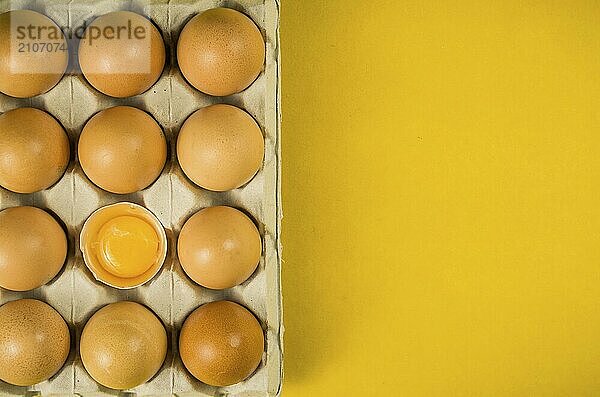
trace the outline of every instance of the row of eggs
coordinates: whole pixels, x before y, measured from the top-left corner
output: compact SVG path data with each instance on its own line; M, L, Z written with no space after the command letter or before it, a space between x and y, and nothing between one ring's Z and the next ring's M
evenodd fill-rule
M85 324L78 344L81 360L85 369L96 382L111 389L124 390L136 387L150 380L164 364L168 348L167 333L162 321L149 309L141 304L129 301L122 301L107 305L95 312ZM252 312L235 302L224 300L204 304L197 308L186 318L179 333L178 348L183 364L194 377L206 384L213 386L228 386L244 380L254 372L262 360L264 345L264 335L260 324ZM59 313L47 303L33 299L19 299L0 306L0 369L0 380L19 386L29 386L48 380L61 369L70 353L71 341L68 325Z
M177 62L182 73L189 83L200 91L213 96L225 96L240 92L250 86L263 69L265 57L265 42L259 29L253 21L243 13L227 8L215 8L196 15L186 24L180 34L177 46ZM89 83L99 91L107 95L120 98L133 96L143 93L156 83L162 73L166 59L165 45L161 33L152 22L143 16L130 11L117 11L100 16L92 21L79 42L78 55L79 67ZM22 98L31 97L47 92L59 82L67 68L69 60L67 41L61 29L47 16L28 10L15 10L0 14L0 92L10 96ZM144 33L140 36L120 35L121 27L132 27ZM38 26L37 34L26 35L24 30L17 30L23 26ZM39 49L40 43L51 45Z
M94 184L111 193L124 194L136 192L149 186L157 179L165 166L167 154L167 141L159 124L146 112L130 106L117 106L103 110L91 117L85 125L79 137L78 150L78 159L85 174ZM260 168L264 153L264 142L261 129L251 115L239 108L225 104L216 104L198 110L186 119L179 132L177 143L177 158L185 174L197 185L212 191L225 191L237 188L249 182ZM66 170L70 156L69 141L65 131L56 119L44 111L33 108L18 108L0 115L0 186L17 193L31 193L48 188L58 181Z
M122 289L135 288L147 282L157 274L163 265L167 252L167 239L162 223L147 209L134 203L120 202L97 209L85 222L80 235L80 246L85 264L97 280L112 287ZM262 251L261 237L255 223L240 210L226 206L206 207L192 215L183 226L177 240L177 256L185 273L196 283L207 288L218 290L231 288L244 282L253 274L258 266ZM13 291L28 291L39 287L53 280L64 266L67 256L67 235L57 220L47 212L37 207L21 206L8 208L0 211L0 287Z

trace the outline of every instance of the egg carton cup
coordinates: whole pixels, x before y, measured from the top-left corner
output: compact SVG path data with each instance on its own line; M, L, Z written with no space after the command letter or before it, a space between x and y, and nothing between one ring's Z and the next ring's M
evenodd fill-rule
M0 291L0 303L23 298L34 298L47 302L63 316L70 328L72 343L70 355L61 370L48 381L29 387L19 387L0 382L0 395L87 396L127 395L133 396L216 396L258 397L279 395L282 377L282 316L280 275L281 259L280 231L281 209L279 0L226 1L206 0L169 0L154 1L134 0L68 1L0 0L0 12L19 9L30 9L48 16L61 27L76 28L98 16L117 10L129 10L149 17L162 33L167 51L166 65L160 78L148 91L135 97L119 99L103 95L92 87L80 73L77 60L78 39L69 40L70 61L66 74L55 87L45 94L33 98L19 99L0 94L0 113L21 107L35 107L50 113L63 125L69 137L71 148L70 163L63 177L48 190L26 195L0 189L0 209L23 205L39 206L59 218L68 234L69 246L67 264L49 284L28 292ZM178 68L175 55L178 36L187 21L199 12L215 7L229 7L245 13L259 26L266 43L266 62L264 70L253 84L243 92L225 97L211 97L196 90L185 80ZM111 194L95 186L85 175L76 157L78 137L85 123L98 111L117 105L133 106L150 113L162 127L168 142L168 157L166 165L157 181L140 192L124 195ZM79 353L79 341L84 325L95 311L107 304L123 300L136 301L150 308L165 324L170 342L166 360L158 373L147 383L128 391L117 391L100 386L85 371ZM195 185L184 175L176 157L176 137L185 119L196 110L215 103L228 103L244 109L256 119L264 135L265 151L263 164L256 176L245 186L228 192L210 192ZM127 200L148 208L164 225L168 240L168 253L163 267L151 281L137 288L125 290L112 288L97 281L85 265L79 246L80 231L88 216L100 207ZM265 334L265 349L260 366L249 379L229 387L212 387L198 381L186 370L178 353L178 337L183 321L196 308L205 303L228 298L245 306L258 317ZM263 250L258 269L243 285L220 291L207 289L196 284L185 275L176 253L177 237L185 221L199 209L217 205L228 205L243 210L256 222L262 237Z

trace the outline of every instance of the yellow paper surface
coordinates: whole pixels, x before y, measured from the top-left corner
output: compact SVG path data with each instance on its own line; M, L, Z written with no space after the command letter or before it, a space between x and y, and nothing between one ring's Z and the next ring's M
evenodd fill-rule
M310 396L600 396L600 1L357 1L287 1L282 3L283 117L283 283L285 334L285 366L283 397Z

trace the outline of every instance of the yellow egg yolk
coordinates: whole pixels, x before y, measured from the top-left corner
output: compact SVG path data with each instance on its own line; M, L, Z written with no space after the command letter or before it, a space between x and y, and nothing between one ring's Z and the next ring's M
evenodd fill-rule
M98 233L98 244L94 247L98 250L96 255L101 265L105 270L118 277L127 278L137 277L150 269L156 261L159 254L159 237L153 227L142 219L132 216L120 216L110 220L103 225Z

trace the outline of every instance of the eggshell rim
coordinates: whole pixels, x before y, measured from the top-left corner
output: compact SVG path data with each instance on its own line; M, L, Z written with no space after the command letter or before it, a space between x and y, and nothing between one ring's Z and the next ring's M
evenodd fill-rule
M148 282L158 274L162 268L166 259L168 251L168 241L165 229L160 221L150 210L143 206L132 202L123 201L107 205L99 208L90 214L84 223L80 233L80 238L79 247L82 253L83 259L86 266L90 271L96 280L113 288L124 290L137 288ZM115 285L101 278L93 268L90 262L93 262L85 246L85 239L84 234L90 226L89 225L90 220L99 213L110 208L125 205L141 211L147 215L152 222L154 229L158 230L159 238L159 242L161 249L161 254L157 259L157 265L153 272L145 279L139 283L131 286L123 286ZM127 280L127 278L114 277L118 279ZM147 271L137 277L140 277Z

